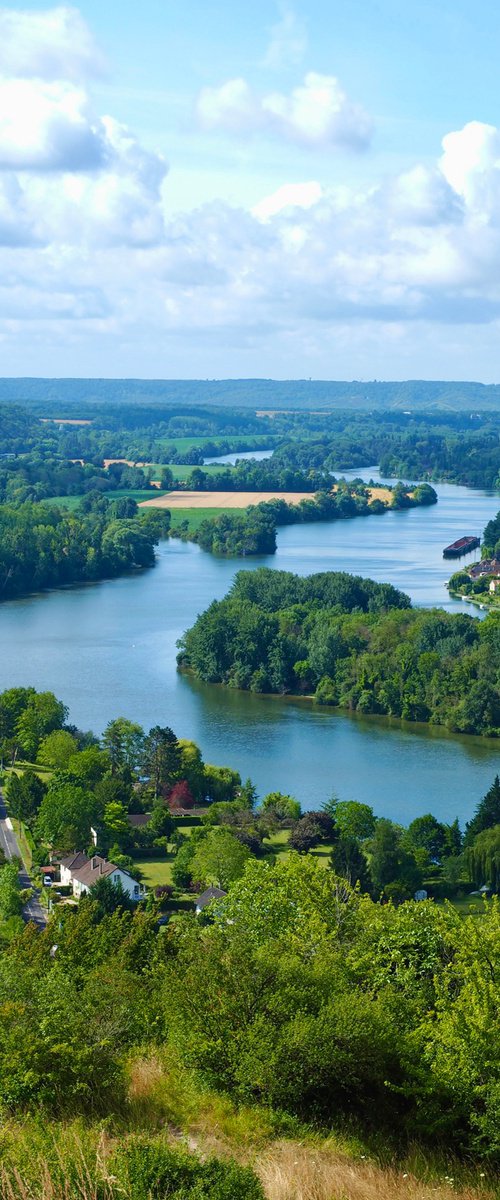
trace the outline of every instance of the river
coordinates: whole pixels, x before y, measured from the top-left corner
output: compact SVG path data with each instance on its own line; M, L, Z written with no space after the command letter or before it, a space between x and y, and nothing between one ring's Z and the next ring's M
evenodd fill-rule
M317 807L335 791L342 799L354 798L372 805L377 813L405 823L427 810L444 820L466 820L500 768L500 743L484 739L449 735L438 730L318 708L308 701L256 696L198 683L176 672L176 641L212 599L224 596L237 569L266 565L305 574L320 570L345 570L391 582L409 593L416 605L442 605L453 611L478 611L448 597L444 584L454 567L442 559L442 547L463 534L479 534L500 505L498 496L445 484L436 486L438 506L345 521L292 526L279 530L277 554L257 559L223 560L203 552L195 545L174 540L161 543L156 569L98 584L59 590L1 604L0 616L0 689L20 683L54 691L69 707L72 722L100 733L111 718L122 714L148 728L155 724L170 725L178 735L198 741L206 761L233 766L254 780L260 795L276 789L294 793L306 809ZM345 475L377 478L375 467Z

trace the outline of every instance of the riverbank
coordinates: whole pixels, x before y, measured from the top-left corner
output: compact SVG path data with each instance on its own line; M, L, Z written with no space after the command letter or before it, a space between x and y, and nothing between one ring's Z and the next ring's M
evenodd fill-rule
M371 804L379 814L406 823L430 808L442 820L466 822L500 766L499 742L448 733L440 727L403 724L383 717L355 715L292 698L266 697L195 682L176 671L176 643L201 610L228 592L237 570L268 566L304 575L336 569L391 583L410 595L416 607L443 607L446 611L464 612L464 603L448 595L449 564L442 558L442 548L469 528L481 530L498 510L498 496L451 485L438 486L439 503L425 510L387 511L375 527L370 520L343 520L280 528L275 555L233 560L202 552L194 543L172 537L158 546L156 568L97 583L49 591L2 604L0 627L0 687L31 684L43 691L49 684L70 708L77 727L101 732L117 712L145 726L168 724L201 746L206 762L235 764L244 778L251 776L261 796L272 790L285 790L297 796L304 809L317 809L333 792ZM375 466L351 474L378 481ZM480 621L487 613L472 605L470 611ZM96 688L96 662L101 683Z

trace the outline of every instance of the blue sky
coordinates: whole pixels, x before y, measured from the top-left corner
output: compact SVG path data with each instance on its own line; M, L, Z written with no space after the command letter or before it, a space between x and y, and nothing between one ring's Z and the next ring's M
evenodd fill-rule
M257 2L251 6L193 0L87 1L77 6L30 4L0 6L0 374L179 376L259 376L331 378L460 378L497 380L500 319L500 92L498 82L500 11L492 4L351 0L350 4Z

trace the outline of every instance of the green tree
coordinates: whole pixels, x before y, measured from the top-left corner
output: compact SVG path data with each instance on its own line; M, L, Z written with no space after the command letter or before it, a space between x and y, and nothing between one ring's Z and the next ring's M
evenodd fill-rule
M135 771L141 763L144 747L144 732L141 726L122 717L109 722L103 734L102 743L109 756L111 763L111 769L113 774L127 767Z
M278 792L271 792L265 796L262 802L261 807L263 813L273 815L279 820L291 820L295 821L299 819L301 815L301 810L300 803L292 796Z
M401 830L388 819L381 818L377 820L374 836L368 845L369 855L369 867L375 895L382 893L389 897L392 893L394 899L410 898L421 885L422 875L414 856L403 848Z
M248 848L240 843L237 839L228 829L212 829L199 843L191 863L191 874L193 878L207 885L214 884L222 888L226 888L243 874L245 864L250 856Z
M492 785L477 806L475 813L471 821L467 823L464 842L466 846L471 845L476 835L487 829L500 824L500 777L496 775Z
M53 779L41 803L36 822L35 831L38 838L60 851L68 851L87 848L91 841L91 826L96 817L97 806L95 797L83 789L62 777Z
M332 813L333 818L343 838L359 841L373 836L375 830L376 820L372 809L369 805L354 801L335 801Z
M30 696L27 707L23 710L16 723L15 731L20 741L23 751L28 759L34 760L36 756L40 743L50 732L61 729L68 714L66 707L50 692L41 692Z
M56 769L66 769L70 760L78 750L78 745L75 738L68 732L64 730L56 730L49 734L41 741L37 754L37 763Z
M10 815L16 819L30 826L33 824L35 818L46 791L46 786L39 778L33 770L26 770L21 775L11 774L7 789L7 796Z
M155 799L160 795L160 789L164 786L171 785L178 778L181 761L181 752L178 741L172 730L168 727L154 726L144 740L142 761L144 770L150 777L153 783Z
M21 885L19 880L18 867L18 863L14 862L7 862L4 866L0 868L0 917L4 920L8 920L13 917L19 916L22 910L21 891Z

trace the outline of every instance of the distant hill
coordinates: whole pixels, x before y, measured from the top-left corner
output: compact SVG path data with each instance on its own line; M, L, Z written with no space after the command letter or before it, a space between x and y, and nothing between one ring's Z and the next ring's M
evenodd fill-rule
M21 402L49 415L60 416L67 410L84 404L115 405L146 403L150 405L209 405L251 408L255 410L298 409L337 409L398 410L416 412L425 410L474 411L500 410L500 384L487 385L475 382L457 382L412 380L400 382L320 381L296 380L285 381L265 379L187 380L0 378L0 402Z

